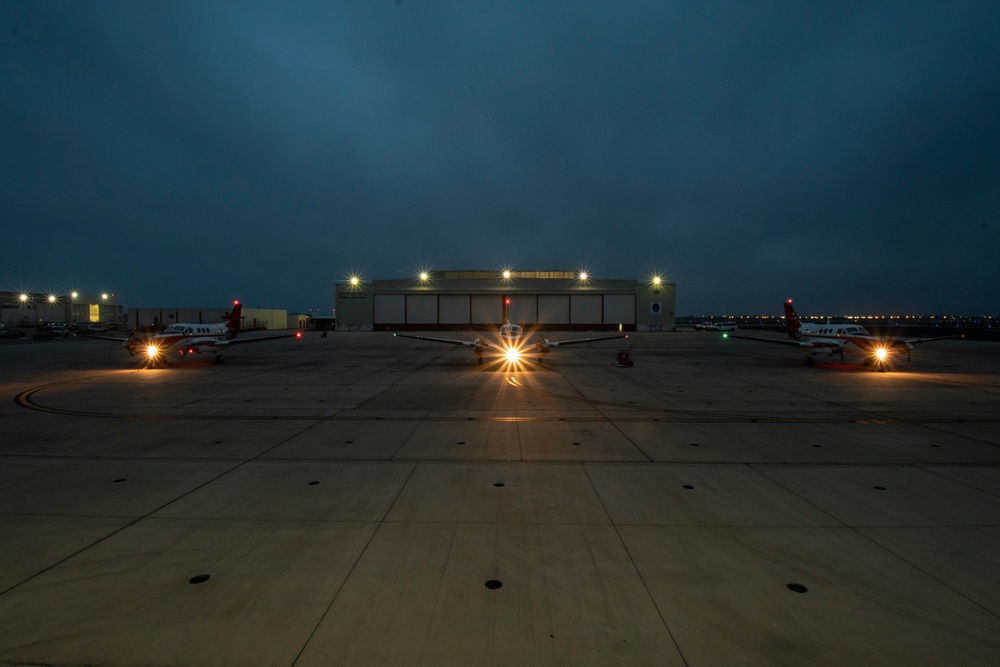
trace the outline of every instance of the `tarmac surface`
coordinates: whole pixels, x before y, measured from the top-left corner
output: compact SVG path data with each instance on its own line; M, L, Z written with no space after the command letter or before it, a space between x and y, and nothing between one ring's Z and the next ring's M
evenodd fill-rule
M694 332L653 334L555 349L544 362L509 371L495 363L480 367L465 349L370 333L273 341L232 350L224 364L197 363L166 369L138 369L123 350L96 340L1 341L0 474L0 665L843 665L848 664L997 665L1000 656L1000 343L943 341L917 346L911 366L884 373L840 361L807 368L794 350ZM634 368L616 364L619 343L633 345Z

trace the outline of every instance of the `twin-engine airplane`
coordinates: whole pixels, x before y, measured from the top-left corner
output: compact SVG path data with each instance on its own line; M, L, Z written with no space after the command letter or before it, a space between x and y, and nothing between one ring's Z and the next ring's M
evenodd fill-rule
M242 305L237 301L231 313L225 322L213 324L191 323L179 323L171 324L159 333L145 335L132 333L128 338L89 335L85 337L119 342L132 356L144 359L149 365L174 364L199 355L214 355L215 363L222 363L222 354L234 345L244 344L291 337L301 338L301 332L294 333L236 339L239 333Z
M854 324L828 324L801 323L789 299L784 304L787 339L753 337L729 333L726 337L796 346L805 356L805 365L812 366L815 357L820 355L831 356L838 355L843 362L845 352L860 352L864 354L864 365L874 365L882 371L893 355L898 355L905 351L908 365L910 361L910 353L915 344L936 340L959 338L957 335L911 338L873 336L864 327Z
M501 326L499 332L499 344L479 338L471 341L467 340L440 338L394 333L395 336L442 343L472 347L477 356L479 365L484 364L484 355L488 352L502 356L510 363L515 363L522 357L534 353L537 357L537 362L541 364L544 358L554 347L622 338L628 338L627 334L611 336L557 341L551 341L543 337L533 344L527 344L523 342L525 338L522 327L516 324L512 324L508 321Z

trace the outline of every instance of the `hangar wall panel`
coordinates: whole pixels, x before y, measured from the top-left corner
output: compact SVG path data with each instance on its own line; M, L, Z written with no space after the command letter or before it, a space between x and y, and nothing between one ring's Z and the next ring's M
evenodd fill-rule
M569 295L539 295L538 300L538 311L539 321L543 324L568 324L570 321L570 299Z
M570 311L571 319L571 324L598 324L602 322L602 295L571 295Z
M469 324L471 315L471 303L469 295L441 295L438 302L439 314L439 322L442 324Z
M538 295L520 294L510 296L511 302L508 308L508 314L510 322L524 325L537 323L538 307Z
M438 299L437 295L417 294L417 295L406 295L406 322L409 324L436 324L438 321Z
M374 297L374 321L378 323L389 324L400 324L405 323L406 304L404 295L380 295L376 294Z
M604 318L603 322L606 324L635 324L636 308L636 299L635 295L604 295Z
M501 296L497 295L471 295L471 319L473 324L502 324L502 303Z

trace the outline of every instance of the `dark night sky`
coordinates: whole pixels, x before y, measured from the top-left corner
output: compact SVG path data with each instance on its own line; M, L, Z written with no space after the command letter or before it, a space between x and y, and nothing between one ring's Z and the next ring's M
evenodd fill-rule
M597 277L642 278L656 272L678 284L677 313L781 313L780 301L792 296L802 312L1000 314L1000 2L652 2L363 0L335 2L88 2L0 2L0 290L115 291L127 306L222 305L231 300L294 311L333 307L333 283L355 272L368 279L412 277L421 269L587 269Z

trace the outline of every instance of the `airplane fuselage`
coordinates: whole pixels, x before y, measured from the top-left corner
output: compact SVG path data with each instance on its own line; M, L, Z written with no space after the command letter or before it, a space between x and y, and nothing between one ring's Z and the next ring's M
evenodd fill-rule
M147 358L153 362L177 363L198 354L220 355L228 346L231 335L225 324L198 324L178 323L169 326L161 332L154 334L132 338L122 343L131 355Z

